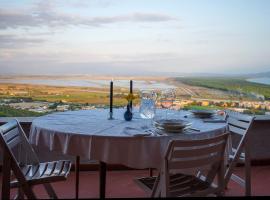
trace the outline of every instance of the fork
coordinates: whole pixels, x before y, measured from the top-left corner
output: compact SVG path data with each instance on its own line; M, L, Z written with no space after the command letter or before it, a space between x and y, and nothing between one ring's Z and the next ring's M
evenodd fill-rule
M145 131L148 132L152 134L154 136L163 135L165 135L156 131L151 130L153 129L149 129Z
M191 130L198 132L200 132L200 130L195 128L188 128Z

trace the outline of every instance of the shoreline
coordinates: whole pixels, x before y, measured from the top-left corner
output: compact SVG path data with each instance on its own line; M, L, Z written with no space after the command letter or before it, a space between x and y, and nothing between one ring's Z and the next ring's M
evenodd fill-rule
M27 79L38 79L36 78L47 80L53 79L62 80L107 80L113 80L111 79L118 80L128 80L132 79L133 80L152 81L161 81L169 79L171 77L165 76L105 76L85 75L41 75L0 75L0 80L3 79L3 80L12 79L18 80Z

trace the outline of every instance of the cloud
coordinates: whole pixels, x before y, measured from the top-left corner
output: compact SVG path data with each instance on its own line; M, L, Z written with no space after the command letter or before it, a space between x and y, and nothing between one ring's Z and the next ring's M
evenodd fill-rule
M175 19L167 15L156 13L131 13L133 14L122 15L107 17L96 17L82 21L81 22L82 24L87 25L94 26L92 25L98 26L108 24L123 22L161 22L174 20Z
M26 14L19 11L13 11L0 9L0 29L15 28L22 26L30 26L28 27L34 26L38 26L40 22L39 21L37 18L35 18L29 14Z
M72 0L49 0L43 1L45 0L41 0L34 4L38 6L41 5L41 6L44 5L44 6L49 5L52 7L60 7L85 8L94 7L101 8L105 8L113 6L117 6L122 4L125 3L126 0L74 0L76 1Z
M77 14L69 14L60 12L55 10L55 6L49 1L42 1L35 6L32 10L15 10L0 9L0 29L14 28L27 27L37 27L44 26L53 27L73 25L80 25L91 26L93 27L122 22L148 22L153 23L171 21L176 19L167 14L159 13L148 13L138 12L126 14L109 16L83 17Z
M0 49L5 49L18 48L24 46L33 45L41 43L45 41L44 39L36 38L22 38L12 35L0 35Z
M70 6L78 8L93 7L97 7L106 8L111 6L120 5L124 3L125 3L126 0L75 0L77 1L71 0L64 0L66 1L60 0L56 0L50 1L52 0L47 0L43 2L45 2L52 1L49 3L53 3L55 5L66 6Z

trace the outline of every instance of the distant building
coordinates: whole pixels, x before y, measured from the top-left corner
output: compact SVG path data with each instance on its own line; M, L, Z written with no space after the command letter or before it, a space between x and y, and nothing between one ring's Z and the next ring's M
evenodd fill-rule
M229 109L237 112L241 112L242 113L248 109L242 108L231 108Z
M203 106L209 106L209 101L202 101L201 104Z
M84 106L83 105L82 110L91 110L95 109L95 106Z
M41 108L32 108L34 109L29 109L29 111L38 112L39 113L43 113L47 112L47 109Z
M56 108L57 111L65 111L69 110L69 105L58 105Z

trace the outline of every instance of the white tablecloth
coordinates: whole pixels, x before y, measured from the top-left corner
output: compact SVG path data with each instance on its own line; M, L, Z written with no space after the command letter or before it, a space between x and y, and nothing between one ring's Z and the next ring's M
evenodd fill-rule
M195 139L207 137L226 132L227 127L226 123L206 123L201 120L190 117L184 118L182 117L188 113L185 111L176 111L174 114L175 117L184 119L192 122L192 127L202 130L197 132L182 134L172 134L165 136L133 136L125 132L127 127L139 129L145 124L145 120L140 118L138 112L134 111L134 118L130 122L125 121L123 117L124 109L114 109L114 120L108 120L108 109L99 109L95 110L87 110L60 112L51 114L34 119L31 127L30 138L30 142L40 148L45 148L57 152L69 155L77 155L90 160L97 160L105 162L109 164L122 164L129 167L141 169L146 168L159 168L168 143L172 138L191 139ZM164 112L158 109L157 113ZM144 132L142 128L142 133Z

